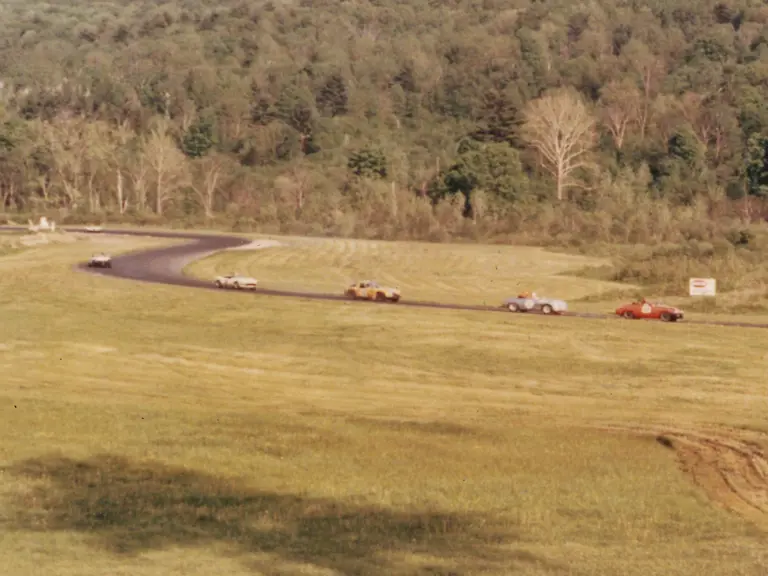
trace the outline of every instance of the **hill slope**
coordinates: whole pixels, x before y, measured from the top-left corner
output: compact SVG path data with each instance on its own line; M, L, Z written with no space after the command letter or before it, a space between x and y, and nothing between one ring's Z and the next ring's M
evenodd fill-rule
M81 212L152 213L164 217L228 214L241 224L385 236L436 237L466 233L464 216L472 216L485 233L519 230L532 210L546 226L541 203L551 203L556 188L586 211L610 215L615 222L589 214L589 224L575 223L581 234L639 241L658 235L673 236L680 226L659 224L646 197L673 204L704 202L720 216L728 211L725 195L762 197L768 183L766 166L768 9L756 1L713 3L656 2L642 5L604 0L582 7L559 1L220 2L214 8L198 2L3 3L0 60L2 78L2 205L27 212L59 207ZM560 155L560 173L545 160L559 131L590 153L575 159ZM540 105L564 86L571 87L559 102L558 125L543 134L535 129L548 107ZM582 130L568 130L568 120L582 104ZM427 200L450 199L464 194L436 212ZM634 206L642 223L625 218L626 206Z

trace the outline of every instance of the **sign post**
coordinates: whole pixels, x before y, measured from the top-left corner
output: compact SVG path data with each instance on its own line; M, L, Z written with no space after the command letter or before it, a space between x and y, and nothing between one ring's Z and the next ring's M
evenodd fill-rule
M689 278L689 296L716 296L716 280L713 278Z

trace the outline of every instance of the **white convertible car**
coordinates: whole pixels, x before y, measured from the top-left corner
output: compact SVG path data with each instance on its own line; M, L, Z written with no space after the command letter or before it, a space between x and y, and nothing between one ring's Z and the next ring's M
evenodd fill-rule
M97 255L93 255L88 263L88 267L108 268L112 268L112 261L111 256L103 253Z
M213 281L217 288L251 289L255 289L258 283L258 282L255 278L239 275L237 272L232 274L223 276L219 276Z
M103 228L100 226L95 225L93 226L86 226L85 229L86 232L97 233L102 232Z

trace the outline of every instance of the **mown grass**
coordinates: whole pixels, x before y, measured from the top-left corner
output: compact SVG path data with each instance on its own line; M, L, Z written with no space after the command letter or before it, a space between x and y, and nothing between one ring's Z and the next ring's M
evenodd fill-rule
M234 271L255 276L263 286L278 289L340 293L350 284L358 280L373 279L384 285L400 286L404 299L442 302L496 305L524 290L536 291L541 295L570 299L611 290L627 289L625 285L586 278L569 278L562 275L588 267L606 265L607 261L577 255L561 254L530 247L397 242L343 239L284 237L268 238L280 242L278 246L252 251L234 250L216 254L188 266L186 272L193 276L207 279Z
M43 247L0 259L0 439L0 552L7 574L275 574L523 574L636 575L761 574L768 565L766 533L714 505L678 467L674 453L650 438L600 432L595 426L611 423L700 427L718 425L759 428L765 424L768 331L383 307L361 303L331 303L149 285L73 272L70 263L89 256L105 238L88 243Z
M683 308L691 319L732 320L735 313L741 321L768 323L768 314L760 299L768 290L760 281L766 268L755 259L755 250L738 250L711 256L711 268L694 257L684 257L685 246L654 249L640 246L595 249L599 257L520 246L392 242L386 241L249 235L249 237L279 243L259 250L233 250L218 253L187 266L184 273L207 280L217 275L235 272L256 277L262 287L295 291L339 293L355 280L374 279L385 285L400 286L404 299L467 304L498 305L506 298L527 290L546 296L568 300L570 310L612 314L618 306L643 296ZM688 279L693 276L730 278L729 282L718 281L717 298L688 297Z

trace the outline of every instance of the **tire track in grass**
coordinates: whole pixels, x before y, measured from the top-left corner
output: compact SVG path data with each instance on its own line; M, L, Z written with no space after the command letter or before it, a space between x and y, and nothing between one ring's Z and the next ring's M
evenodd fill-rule
M768 532L768 439L757 435L750 439L742 432L735 430L704 432L670 428L609 426L600 429L613 432L624 432L645 436L654 436L656 441L664 447L674 450L683 471L715 503L749 520L762 529Z

